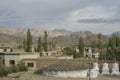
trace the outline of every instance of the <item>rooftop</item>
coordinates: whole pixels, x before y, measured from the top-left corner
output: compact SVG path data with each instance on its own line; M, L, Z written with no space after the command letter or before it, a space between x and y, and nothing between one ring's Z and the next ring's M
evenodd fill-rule
M7 46L0 46L0 49L13 49L11 47Z
M39 57L39 55L35 54L37 55L33 54L28 54L24 55L20 55L20 60L24 60L22 59L26 60L30 59L28 60L33 59L38 59Z
M41 69L35 72L37 73L41 73L43 71L76 71L88 69L88 66L84 65L82 64L84 63L72 61L68 61L64 60L65 61L60 61L56 63Z

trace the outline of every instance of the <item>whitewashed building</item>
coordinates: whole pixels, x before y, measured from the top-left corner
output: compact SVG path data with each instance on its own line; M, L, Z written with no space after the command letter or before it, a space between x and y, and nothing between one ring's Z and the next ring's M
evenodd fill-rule
M37 54L28 54L30 55L26 54L28 55L20 55L20 60L25 63L26 66L30 69L36 69L37 65L36 63L38 58L39 58L39 55Z
M84 47L84 57L90 57L95 58L95 59L99 57L99 52L95 52L91 47Z
M76 78L79 77L84 78L88 78L89 76L89 68L83 65L79 64L75 63L77 62L72 62L72 63L69 61L63 61L56 63L52 65L46 67L38 71L39 74L39 71L42 72L43 75L57 77L71 77L72 79L72 77ZM96 69L91 69L90 73L90 77L92 78L96 78L98 75L96 71L94 70Z
M11 47L1 46L0 47L0 52L13 52L13 49Z
M25 54L27 55L23 54L16 53L10 52L0 52L0 62L6 66L8 67L12 65L18 65L20 61L24 62L27 67L31 69L35 69L36 67L36 60L38 59L39 55L31 54Z

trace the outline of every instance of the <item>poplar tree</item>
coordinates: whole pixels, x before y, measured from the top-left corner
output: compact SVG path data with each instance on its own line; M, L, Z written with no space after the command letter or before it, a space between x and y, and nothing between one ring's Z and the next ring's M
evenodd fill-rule
M23 40L23 46L25 52L26 50L26 39Z
M40 54L41 56L42 54L41 55L42 48L42 44L41 37L39 37L38 42L37 50Z
M44 32L44 51L47 52L48 50L48 45L47 41L48 35L46 29Z
M29 28L27 32L27 33L26 46L26 52L32 52L32 36Z
M98 39L97 48L98 48L100 52L99 57L100 61L101 60L107 56L104 54L107 54L102 52L104 52L103 49L102 38L102 34L100 33L97 35Z
M82 55L84 51L84 42L82 37L80 37L79 40L79 46L78 46L80 54Z

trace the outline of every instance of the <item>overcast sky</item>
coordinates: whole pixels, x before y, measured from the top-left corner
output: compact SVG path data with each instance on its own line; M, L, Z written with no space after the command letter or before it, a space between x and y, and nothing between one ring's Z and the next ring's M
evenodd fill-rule
M3 27L7 27L14 28L18 27L29 28L46 28L53 29L57 28L70 30L73 31L91 31L97 33L109 34L116 31L120 31L120 0L0 0L0 26Z

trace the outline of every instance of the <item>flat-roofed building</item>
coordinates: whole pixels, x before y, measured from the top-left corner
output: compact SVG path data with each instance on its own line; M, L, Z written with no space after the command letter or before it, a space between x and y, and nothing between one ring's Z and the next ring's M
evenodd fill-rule
M36 62L39 57L39 55L37 54L32 55L34 54L27 55L29 54L25 55L22 55L20 56L20 60L25 63L26 66L30 69L35 69L36 67Z
M13 52L13 48L4 46L0 46L0 52Z
M89 47L84 47L84 56L87 57L91 57L95 59L97 59L99 56L99 52L94 50L93 48Z
M10 53L6 52L0 52L0 62L6 66L8 67L9 66L13 65L17 65L19 61L19 55L21 54L16 53L8 52Z
M39 55L35 54L24 54L9 52L10 53L6 52L0 52L0 62L6 66L7 67L11 66L12 65L18 65L20 61L24 62L27 67L31 69L35 69L36 67L36 60L38 59Z

